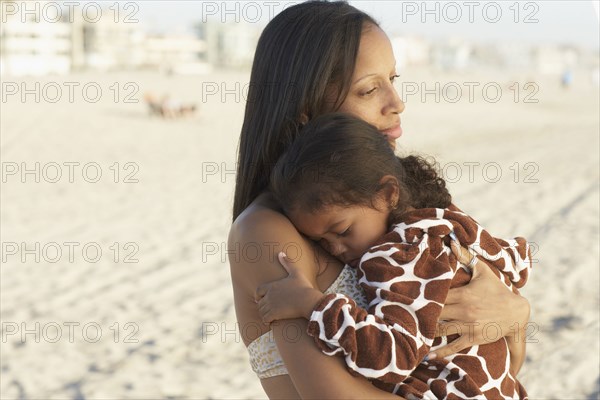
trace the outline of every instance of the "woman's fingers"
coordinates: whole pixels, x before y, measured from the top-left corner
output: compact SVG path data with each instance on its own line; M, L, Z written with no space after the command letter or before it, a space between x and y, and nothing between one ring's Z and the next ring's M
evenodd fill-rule
M447 308L450 309L449 305L460 304L464 304L465 300L465 289L464 291L465 286L461 287L449 289L442 312L448 312ZM449 315L444 315L444 319L454 319Z
M477 261L472 268L472 274L471 283L465 286L450 289L446 299L444 309L447 305L458 304L465 305L482 299L472 295L473 288L471 284L483 278L485 281L488 277L493 283L501 283L486 263L478 258L476 258ZM449 320L454 317L447 316ZM473 259L471 258L467 260Z
M463 331L462 330L460 323L452 321L447 321L445 322L438 322L436 329L435 337L448 336L448 335L459 334Z
M476 265L481 265L483 263L477 256L470 253L468 249L462 246L456 241L452 240L451 243L451 249L453 253L457 258L458 262L464 265L469 267L470 269L474 269Z
M477 259L477 263L472 267L473 274L471 279L474 280L480 279L481 277L486 275L495 278L493 279L498 279L490 267L483 261L479 259Z
M445 304L442 310L439 319L450 321L455 320L464 320L465 315L464 309L464 305L457 302L454 304Z
M473 346L473 342L467 335L463 335L456 340L452 342L445 346L439 348L434 351L430 352L427 357L431 360L431 359L442 358L456 353L469 347Z
M443 321L438 323L436 331L436 337L443 336L447 336L457 334L470 340L471 345L480 343L478 340L476 343L476 339L480 338L480 333L479 324L475 322L471 323L467 323L456 321Z
M451 249L453 253L457 258L460 263L470 267L473 272L473 279L477 275L488 272L493 274L485 262L470 253L466 248L461 246L457 241L451 241Z
M468 265L472 258L473 257L466 248L462 247L457 241L452 240L451 243L451 249L454 254L457 258L460 263L463 264Z

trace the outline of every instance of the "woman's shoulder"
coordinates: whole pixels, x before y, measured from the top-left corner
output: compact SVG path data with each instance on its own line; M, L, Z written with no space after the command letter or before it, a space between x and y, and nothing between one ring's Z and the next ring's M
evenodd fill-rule
M298 264L305 265L306 271L313 271L315 267L315 249L310 241L299 233L289 219L282 213L280 208L268 193L263 193L244 210L233 223L230 230L228 240L228 256L233 279L241 278L252 291L261 283L283 278L288 275L277 259L277 253L283 251L287 253L289 257L296 260Z
M309 240L301 235L268 194L263 194L256 199L236 218L231 227L229 234L227 250L227 257L229 261L237 319L241 326L251 326L249 324L263 326L254 298L255 291L259 285L286 277L288 274L277 258L278 252L285 251L308 277L317 275L319 261L314 249ZM246 345L269 329L265 325L265 331L257 332L251 329L242 333Z
M282 229L297 232L293 225L283 213L281 209L277 203L267 191L260 195L236 218L231 227L229 234L229 241L234 240L238 243L249 241L255 242L259 238L269 239L272 235L280 233Z

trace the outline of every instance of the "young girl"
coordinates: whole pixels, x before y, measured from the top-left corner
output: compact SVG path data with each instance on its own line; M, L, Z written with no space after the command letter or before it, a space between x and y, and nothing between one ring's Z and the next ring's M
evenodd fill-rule
M374 380L376 386L407 398L526 398L526 392L510 371L510 356L506 341L499 332L489 328L488 334L500 339L488 344L468 348L455 355L439 359L427 356L431 349L444 345L460 336L454 335L434 339L437 323L449 289L467 284L471 277L469 269L459 263L450 248L452 241L467 248L473 256L473 264L480 256L511 291L525 285L531 264L528 245L522 237L511 240L496 239L451 203L451 196L432 166L418 156L396 157L386 140L372 125L348 115L338 113L325 115L311 120L276 165L271 176L271 190L286 214L300 232L320 243L332 254L347 264L358 268L359 281L367 296L369 310L361 309L350 297L337 293L324 295L300 274L292 272L288 278L260 286L256 293L260 312L265 322L286 318L304 317L310 320L308 331L325 355L343 354L350 371Z

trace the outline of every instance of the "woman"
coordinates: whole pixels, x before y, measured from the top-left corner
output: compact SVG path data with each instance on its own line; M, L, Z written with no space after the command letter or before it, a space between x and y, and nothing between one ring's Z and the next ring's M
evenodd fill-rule
M288 8L278 15L267 25L258 42L239 147L239 156L232 225L229 236L229 248L239 250L230 261L236 311L242 337L247 347L272 329L276 347L275 351L285 364L285 375L280 371L260 380L265 392L272 398L398 398L372 386L366 379L349 375L341 358L321 355L306 332L306 320L283 320L268 326L261 321L254 298L258 285L287 276L285 270L277 260L276 254L283 250L308 277L317 276L315 285L323 290L331 286L343 270L343 264L319 246L299 234L267 191L268 178L276 161L291 143L303 123L319 115L334 111L349 113L370 123L386 136L392 147L401 135L400 116L405 107L392 85L396 77L395 62L389 39L372 18L343 2L307 2ZM505 334L515 334L514 325L524 328L529 316L529 306L527 300L508 291L485 265L477 264L470 285L450 291L440 319L454 321L440 327L444 334L456 333L460 325L466 333L446 348L436 351L439 358L484 341L483 329L488 322L499 324ZM511 346L511 365L517 371L524 359L524 343L507 336ZM467 255L460 262L469 263Z

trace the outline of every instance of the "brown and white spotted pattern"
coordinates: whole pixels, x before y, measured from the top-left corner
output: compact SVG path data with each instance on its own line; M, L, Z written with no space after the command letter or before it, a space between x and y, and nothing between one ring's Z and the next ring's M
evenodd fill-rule
M351 372L370 378L376 386L409 398L424 398L471 399L526 398L526 391L509 372L510 358L506 341L495 329L487 329L488 335L497 334L499 340L485 345L473 346L446 358L424 361L424 357L433 349L455 340L458 334L434 339L437 323L449 289L467 284L472 276L468 268L458 263L450 248L450 235L453 231L461 245L488 264L509 289L515 291L526 283L531 266L529 246L523 238L508 240L494 238L475 221L452 205L447 209L421 209L410 212L361 257L358 274L360 283L366 293L369 304L368 310L358 307L352 299L342 294L329 294L314 308L309 325L309 332L315 339L320 349L327 355L342 354Z

